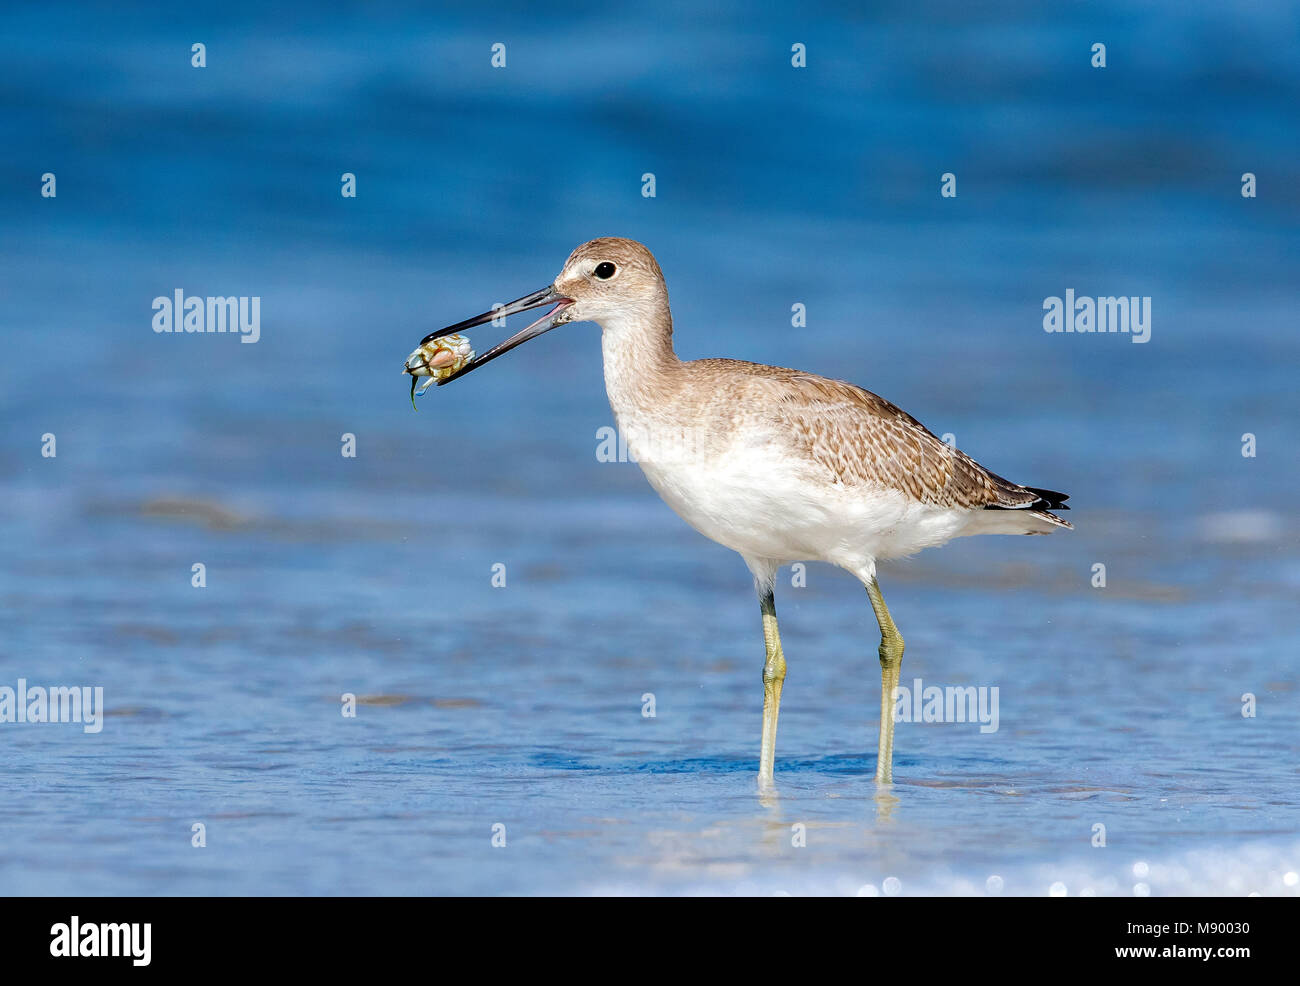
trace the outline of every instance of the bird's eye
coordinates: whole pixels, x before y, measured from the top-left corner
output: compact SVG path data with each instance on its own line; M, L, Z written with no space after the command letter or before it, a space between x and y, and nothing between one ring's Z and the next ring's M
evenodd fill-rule
M600 263L595 267L594 272L596 277L602 279L609 279L616 273L616 266L611 262L606 261Z

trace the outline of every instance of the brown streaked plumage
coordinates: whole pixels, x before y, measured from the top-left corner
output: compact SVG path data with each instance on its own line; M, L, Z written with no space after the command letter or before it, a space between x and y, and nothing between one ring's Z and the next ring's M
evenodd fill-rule
M556 306L535 322L439 382L439 387L560 324L592 320L601 326L606 388L612 409L632 455L666 503L701 533L741 554L752 573L760 601L766 650L760 783L772 784L776 727L786 666L775 615L773 588L777 568L792 561L824 561L848 570L864 583L881 632L882 695L876 780L886 784L892 779L893 711L903 644L875 581L877 560L904 556L960 536L985 533L1041 534L1071 526L1050 511L1065 508L1066 495L1010 482L946 444L894 404L853 384L783 368L726 359L679 360L672 348L673 322L662 272L650 251L635 241L607 237L586 242L573 252L552 285L508 305L430 334L423 343L502 317L547 305Z
M786 368L711 357L684 364L694 382L711 375L730 379L736 384L732 400L758 399L773 417L789 426L795 452L820 466L834 482L844 486L881 485L899 490L920 503L963 508L1020 509L1042 507L1031 511L1069 529L1071 525L1049 512L1044 494L1053 498L1061 495L1018 485L986 469L963 452L942 441L911 415L882 397L853 384Z

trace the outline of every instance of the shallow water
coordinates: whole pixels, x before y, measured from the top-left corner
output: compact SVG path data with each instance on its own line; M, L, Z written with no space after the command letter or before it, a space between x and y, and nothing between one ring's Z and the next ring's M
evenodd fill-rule
M438 16L414 9L348 21L225 5L217 33L199 10L164 22L86 8L63 20L4 12L4 172L0 483L0 684L102 685L108 714L97 735L73 725L0 724L0 890L11 894L896 893L1296 894L1300 573L1294 444L1300 67L1293 14L1269 5L1230 15L1102 4L1050 17L1029 5L984 15L904 4L867 16L823 8L814 27L788 10L622 22L604 12ZM903 683L999 688L999 723L899 723L893 790L878 798L872 780L879 695L875 625L860 585L823 565L776 589L788 662L774 799L755 792L763 644L744 564L688 529L653 495L633 463L597 461L598 430L610 424L594 326L560 330L410 409L400 363L426 331L543 285L578 241L609 232L644 239L667 270L682 356L731 355L848 377L896 401L1003 475L1070 492L1075 532L1044 538L972 538L881 569L884 592L907 641ZM1066 290L1153 296L1152 341L1043 333L1041 299ZM261 296L262 340L153 334L150 302L173 291ZM1076 49L1099 31L1118 40L1103 76ZM812 61L801 76L787 68L790 39L807 41ZM1259 199L1242 200L1237 178L1247 168L1262 175ZM58 172L57 199L35 197L33 174ZM188 44L208 38L210 68L189 68ZM486 49L507 40L509 68L493 74ZM337 197L342 170L359 174L358 199ZM957 200L937 196L942 171L959 173ZM808 305L808 329L789 330L793 302ZM643 172L658 173L658 197L640 197Z

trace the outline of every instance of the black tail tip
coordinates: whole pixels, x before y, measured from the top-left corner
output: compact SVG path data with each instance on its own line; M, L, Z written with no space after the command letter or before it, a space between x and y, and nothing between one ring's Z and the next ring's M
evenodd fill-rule
M1030 509L1067 510L1071 508L1063 502L1069 498L1068 494L1050 490L1030 487L1024 488L1035 494L1039 499L1032 504Z

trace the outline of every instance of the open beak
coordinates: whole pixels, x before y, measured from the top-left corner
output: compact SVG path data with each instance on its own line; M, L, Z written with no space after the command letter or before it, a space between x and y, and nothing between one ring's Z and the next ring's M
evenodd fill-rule
M497 308L431 333L422 340L421 345L444 336L456 333L497 319L552 304L554 308L519 332L476 357L459 370L438 382L438 386L451 382L523 343L548 331L556 325L561 312L573 303L573 299L558 294L552 285Z

